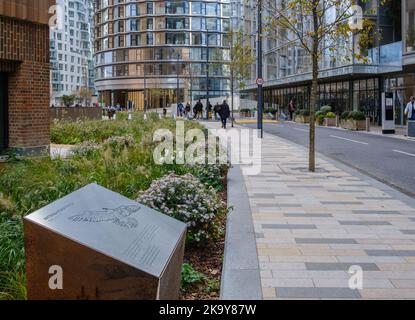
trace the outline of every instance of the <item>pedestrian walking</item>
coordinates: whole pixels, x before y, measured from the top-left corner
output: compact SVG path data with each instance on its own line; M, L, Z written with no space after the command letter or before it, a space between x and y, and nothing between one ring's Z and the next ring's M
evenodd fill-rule
M189 102L187 102L185 108L185 115L188 120L190 115L191 110L191 106Z
M220 106L218 102L217 102L214 108L214 112L215 120L219 120L220 118L219 112L220 110Z
M294 113L296 110L296 105L294 100L292 98L291 100L288 107L289 109L290 116L290 120L293 121L294 119Z
M207 102L206 115L206 119L209 120L209 115L212 111L213 108L209 100Z
M227 124L227 120L230 116L230 110L229 106L225 100L221 106L220 105L220 110L219 112L222 124L222 128L225 129L226 129Z
M195 113L195 117L198 119L202 119L203 117L203 103L202 105L201 100L197 100L199 101L197 102L194 109Z
M179 102L177 106L177 114L179 117L183 117L184 107L183 103L181 102Z

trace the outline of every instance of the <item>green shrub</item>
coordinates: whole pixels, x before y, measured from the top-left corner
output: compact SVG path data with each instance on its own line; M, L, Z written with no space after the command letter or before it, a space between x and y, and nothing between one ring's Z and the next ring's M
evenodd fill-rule
M325 118L333 119L336 118L336 114L332 112L328 112L325 116Z
M71 150L73 155L80 157L91 157L97 154L101 149L102 148L100 144L95 143L91 141L85 141L78 145L77 145Z
M205 275L195 270L192 265L188 263L184 263L182 266L182 271L181 275L182 279L181 284L182 290L186 292L189 288L195 285L202 283L205 279Z
M149 189L141 193L137 200L138 202L148 206L187 224L188 228L187 239L189 243L198 244L202 244L217 239L221 231L219 228L218 216L223 212L224 205L221 200L217 197L216 192L213 188L207 187L191 174L180 176L171 174L160 179L153 181Z
M341 115L341 119L346 120L349 118L350 112L348 111L344 111Z
M22 299L26 299L25 278L25 260L24 249L23 230L22 219L19 217L12 217L4 212L0 214L0 300Z
M125 136L117 136L108 138L103 144L104 148L108 148L112 151L114 155L118 155L119 154L126 149L136 148L137 144L133 137L131 135L127 135Z
M275 115L277 112L277 110L272 108L265 108L263 111L264 114L268 114L269 113L273 115Z
M320 110L323 114L327 114L327 113L332 111L332 107L330 106L322 106L320 109Z
M301 111L301 115L306 117L310 116L310 111L306 109L304 109Z
M361 111L354 111L350 113L349 118L353 119L354 120L365 120L366 118L365 114Z
M300 109L295 111L295 115L300 116L306 117L310 116L310 111L306 109Z
M317 112L315 116L316 120L319 125L322 125L324 123L325 115L325 114L321 112Z
M187 165L193 175L197 177L201 182L209 186L214 188L215 190L219 192L223 191L223 178L227 171L229 167L228 165L213 164L203 165L197 164L199 165Z
M0 171L0 299L24 299L26 295L22 217L53 202L90 183L94 182L132 199L136 198L142 190L147 190L153 181L173 172L180 175L193 171L184 165L155 165L153 159L153 150L156 144L152 142L153 132L159 128L168 128L174 133L176 122L172 119L159 119L157 115L149 115L147 122L139 118L134 120L92 121L69 123L59 123L52 125L56 143L65 144L76 143L80 151L74 156L67 159L52 160L48 157L40 158L21 159L14 157ZM223 204L217 198L215 192L199 182L200 190L197 195L203 194L207 188L209 196L215 195L216 206L219 202L223 213ZM186 130L201 127L197 122L185 121ZM213 202L208 205L198 200L205 207L214 207ZM210 175L206 174L206 184L210 184ZM214 234L222 231L214 229ZM114 150L123 150L114 154Z
M250 113L251 111L251 109L247 108L243 108L239 110L241 114L242 113Z

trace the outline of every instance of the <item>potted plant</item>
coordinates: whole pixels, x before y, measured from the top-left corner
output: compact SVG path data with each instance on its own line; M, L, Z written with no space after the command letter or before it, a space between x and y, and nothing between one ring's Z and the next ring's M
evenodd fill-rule
M341 127L345 129L354 130L366 130L366 119L365 114L361 111L357 111L347 112L347 111L342 113L341 118Z
M330 111L325 116L324 121L324 125L328 127L331 127L336 126L336 114Z
M322 106L319 111L316 112L315 117L316 121L315 119L317 125L323 125L325 122L326 115L332 110L331 106Z
M277 110L272 108L265 108L263 111L263 118L266 119L270 119L275 120L276 118L276 116Z
M315 119L316 125L323 125L325 117L325 114L321 111L317 111L315 115Z
M304 110L297 110L295 113L294 121L298 123L309 123L310 119L310 111L308 110L302 109Z

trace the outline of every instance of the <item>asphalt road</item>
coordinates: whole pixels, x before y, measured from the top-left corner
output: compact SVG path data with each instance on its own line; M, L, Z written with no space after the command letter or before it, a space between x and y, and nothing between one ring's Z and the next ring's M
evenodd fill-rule
M334 128L316 127L316 147L317 151L330 158L340 161L345 164L355 168L368 175L396 188L401 191L415 198L415 141L411 141L384 136L361 132L356 132ZM308 146L308 125L302 125L289 122L279 124L264 123L264 131L270 133L304 146ZM256 124L243 124L245 126L256 128Z

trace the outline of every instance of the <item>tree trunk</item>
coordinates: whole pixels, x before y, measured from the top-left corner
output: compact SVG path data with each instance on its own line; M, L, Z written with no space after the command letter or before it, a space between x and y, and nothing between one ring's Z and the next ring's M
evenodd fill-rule
M231 71L231 123L232 129L234 126L234 80L233 71Z
M318 33L319 23L317 9L318 4L318 0L313 0L313 7L312 11L313 17L313 33L312 42L312 81L310 101L310 119L309 142L309 172L315 172L315 114L318 90L318 57L319 37Z
M313 57L313 75L311 88L310 105L310 126L309 135L310 133L309 140L309 172L315 172L315 114L318 90L318 67L315 67L315 64L318 64L318 61L317 57Z

